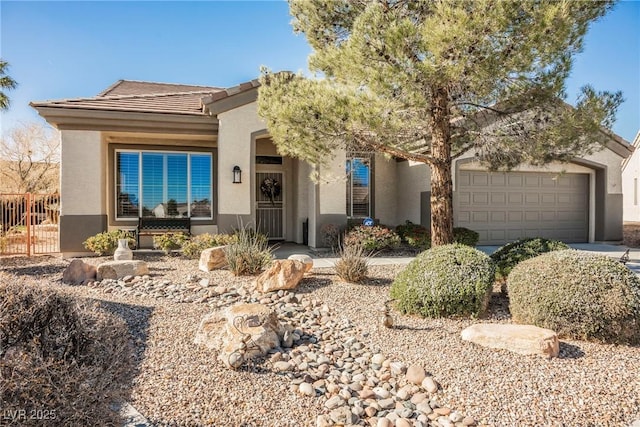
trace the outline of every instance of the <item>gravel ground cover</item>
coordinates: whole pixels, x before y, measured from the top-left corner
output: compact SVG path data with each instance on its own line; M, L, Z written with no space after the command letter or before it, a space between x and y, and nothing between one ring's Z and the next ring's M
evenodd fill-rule
M386 300L391 282L402 266L376 266L370 268L369 279L363 284L348 284L339 280L332 269L315 269L303 281L293 295L274 296L270 304L289 308L302 330L310 329L309 335L335 342L345 339L345 334L353 336L358 342L358 353L370 358L372 354L379 353L406 366L421 365L440 385L440 389L428 398L434 412L445 414L452 410L452 417L430 417L422 425L462 425L462 417L473 418L479 425L628 426L640 418L640 348L562 340L560 357L549 360L486 349L460 340L460 332L475 321L467 319L426 320L394 313L395 329L387 329L382 326L380 310ZM289 365L300 367L299 351L276 355L263 363L238 371L226 370L216 358L215 352L192 344L199 321L206 313L252 297L251 277L235 278L227 270L205 273L197 270L197 261L157 255L136 256L148 262L151 277L128 282L105 282L80 287L60 284L62 273L69 261L51 257L0 257L0 280L33 282L79 296L97 299L128 322L136 344L137 374L132 381L131 404L153 423L159 425L228 425L263 426L314 425L326 421L329 411L327 399L319 392L329 387L330 380L316 385L316 398L302 394L302 383L315 380L315 371L303 377L273 369L277 362L289 359ZM510 322L505 299L495 294L490 314L479 322ZM322 323L304 314L306 310L315 310L322 318ZM97 265L108 258L85 258L86 262ZM322 350L319 344L305 344L305 348Z

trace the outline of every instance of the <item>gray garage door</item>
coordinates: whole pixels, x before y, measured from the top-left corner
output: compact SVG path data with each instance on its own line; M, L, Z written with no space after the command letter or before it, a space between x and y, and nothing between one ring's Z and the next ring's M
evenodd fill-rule
M477 171L460 171L457 184L458 191L455 198L456 226L467 227L480 233L480 245L497 245L525 237L541 237L557 239L567 242L588 242L588 212L589 176L585 174L564 174L524 172L492 173Z

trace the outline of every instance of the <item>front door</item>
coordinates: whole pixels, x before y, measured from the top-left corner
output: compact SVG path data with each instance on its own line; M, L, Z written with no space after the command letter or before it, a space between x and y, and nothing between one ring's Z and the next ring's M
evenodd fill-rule
M283 172L271 171L273 172L261 171L256 173L256 223L258 231L267 235L270 240L284 240L285 220L284 192L285 190L283 181L284 177Z

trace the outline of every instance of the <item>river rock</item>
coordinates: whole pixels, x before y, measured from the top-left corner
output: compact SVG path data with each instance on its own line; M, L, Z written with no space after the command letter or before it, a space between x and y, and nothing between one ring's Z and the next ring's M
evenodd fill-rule
M524 355L538 354L548 357L557 357L559 353L559 342L557 334L552 330L541 328L531 325L497 324L475 324L462 331L461 336L463 340L469 341L482 346L497 349L503 349Z

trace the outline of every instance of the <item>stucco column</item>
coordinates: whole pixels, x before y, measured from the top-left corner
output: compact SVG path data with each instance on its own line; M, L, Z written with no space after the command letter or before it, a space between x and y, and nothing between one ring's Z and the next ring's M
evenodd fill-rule
M60 184L61 197L60 236L60 250L64 255L87 251L82 244L86 238L106 230L107 226L106 205L107 180L106 145L102 141L100 131L84 131L62 130L61 135L61 161Z

